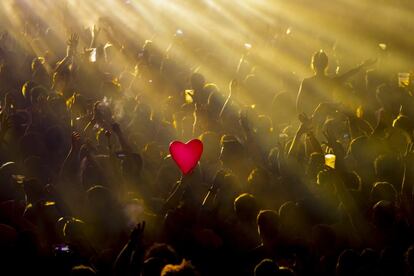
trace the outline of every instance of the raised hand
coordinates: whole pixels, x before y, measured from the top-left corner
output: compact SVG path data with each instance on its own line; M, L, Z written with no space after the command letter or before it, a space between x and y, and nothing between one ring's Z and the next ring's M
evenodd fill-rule
M69 38L67 41L67 56L69 57L73 57L76 53L77 48L79 41L79 36L77 33L73 33Z
M97 25L94 25L92 29L92 36L95 38L97 38L101 31L101 28L97 27Z
M138 223L131 232L130 237L129 243L134 246L137 247L138 247L142 246L143 242L144 233L145 227L146 222L145 221L141 221L143 222Z

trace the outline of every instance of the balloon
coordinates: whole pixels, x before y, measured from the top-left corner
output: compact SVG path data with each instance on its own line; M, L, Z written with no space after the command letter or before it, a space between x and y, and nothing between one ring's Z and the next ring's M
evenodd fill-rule
M194 139L186 143L183 143L179 141L174 141L170 143L169 150L173 159L176 163L184 175L185 175L191 172L197 164L201 157L203 150L203 146L202 142L198 139Z

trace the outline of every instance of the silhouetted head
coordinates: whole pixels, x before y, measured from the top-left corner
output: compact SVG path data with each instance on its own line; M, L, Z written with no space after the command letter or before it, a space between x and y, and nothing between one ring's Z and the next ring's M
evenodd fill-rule
M283 266L279 268L279 271L277 275L280 276L295 276L295 273L291 268L287 267L283 267Z
M92 208L96 211L100 211L107 210L107 208L112 208L110 207L114 205L115 199L112 194L110 190L105 187L97 185L91 188L87 191L87 198L91 208Z
M257 217L257 221L259 234L264 244L268 243L272 243L274 241L278 238L279 228L279 218L278 214L274 211L270 210L261 210Z
M355 251L348 249L342 252L338 258L336 269L336 272L338 276L346 276L355 275L359 267L359 256Z
M191 263L191 262L185 260L185 259L180 263L182 264L175 265L169 264L167 265L162 269L161 276L195 276L199 275L195 268Z
M225 167L234 167L234 165L239 163L245 159L245 150L243 146L235 137L231 137L230 135L226 135L222 137L221 142L222 146L221 150L220 159Z
M92 276L96 275L96 273L91 267L83 265L79 265L72 268L70 276Z
M328 63L328 57L324 51L322 50L320 50L314 54L312 58L312 61L311 65L313 70L318 74L324 74L326 69L327 69Z
M152 257L148 259L147 259L143 262L141 274L141 276L147 276L156 275L160 275L163 268L166 264L164 260L158 258L154 258Z
M381 229L388 229L394 224L395 220L395 205L388 201L382 200L374 205L373 208L373 213L372 217L374 225L378 228Z
M270 259L264 259L258 264L257 264L254 270L254 276L267 276L278 275L279 269L277 263Z
M145 254L145 259L155 258L163 260L165 263L172 264L178 264L179 260L176 252L173 247L167 244L163 243L155 243L148 249L147 250Z
M212 83L206 83L203 89L205 96L205 100L207 101L211 94L215 94L220 93L219 90L219 89L216 84Z
M412 134L414 129L414 125L412 121L408 116L402 115L401 114L395 119L394 120L392 125L394 128L398 128L403 130L407 133L411 135Z
M191 76L190 80L191 82L191 87L195 90L202 90L205 84L205 79L203 75L199 73L193 73Z
M344 183L346 188L350 190L360 190L361 186L361 179L359 175L354 171L350 172L349 172L344 175Z
M70 244L76 244L80 242L83 242L86 238L86 227L85 223L81 220L74 218L72 218L67 221L66 222L63 227L63 235L66 241Z
M374 267L378 266L379 257L379 253L374 250L370 248L366 248L361 252L360 257L360 262L361 266L367 266Z
M387 182L376 182L372 188L371 191L370 198L371 196L371 201L372 203L376 203L382 200L385 200L391 202L396 202L397 198L397 192L393 185Z
M256 199L253 195L246 193L244 193L236 198L234 202L234 209L237 216L240 220L250 222L255 221L257 214L259 210Z
M404 259L406 267L406 269L408 273L407 275L413 275L414 271L414 245L411 245L407 250L405 253Z

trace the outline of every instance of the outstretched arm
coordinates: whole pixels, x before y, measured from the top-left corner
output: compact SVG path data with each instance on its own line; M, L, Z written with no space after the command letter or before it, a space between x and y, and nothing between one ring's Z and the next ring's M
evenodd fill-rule
M77 175L77 173L80 167L80 149L82 144L80 134L76 132L73 132L72 134L71 141L72 139L71 147L67 156L63 163L60 174L62 178L63 177L73 176Z
M229 95L226 100L220 112L219 117L220 118L222 118L226 111L229 107L231 103L232 98L232 94L233 94L239 89L238 82L236 79L233 79L230 83L229 88L230 92Z
M360 70L369 66L373 65L376 61L375 59L368 59L361 64L354 68L339 76L335 77L335 80L339 81L341 83L345 82L347 80L351 77L360 72Z
M304 79L301 84L297 95L296 104L296 112L299 114L303 112L304 112L305 109L304 104L305 106L304 96L304 92L306 89L306 83Z
M298 153L300 142L301 137L305 134L311 130L310 120L307 118L305 114L300 114L299 117L299 121L300 119L301 123L296 133L290 146L290 148L288 152L288 158L296 158L298 155Z
M101 30L100 28L99 28L95 25L94 24L92 31L92 40L91 38L90 48L94 48L96 47L97 39Z
M114 275L140 275L140 273L144 255L144 250L143 235L145 227L145 221L137 224L135 228L131 231L130 239L118 255L114 264Z
M221 171L218 171L210 188L202 203L202 209L205 210L210 210L214 208L214 201L216 194L217 190L221 187L222 183L223 183L226 172L223 170L219 170Z
M163 212L161 213L165 213L170 209L178 205L179 202L187 186L187 183L186 176L183 175L180 181L179 180L173 189L173 190L166 200L163 207Z

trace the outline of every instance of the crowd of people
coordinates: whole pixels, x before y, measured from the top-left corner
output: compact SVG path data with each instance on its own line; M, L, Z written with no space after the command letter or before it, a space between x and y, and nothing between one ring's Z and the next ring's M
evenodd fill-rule
M250 44L245 45L239 60L221 67L215 57L214 46L192 37L180 28L172 36L168 49L157 48L156 37L142 41L131 41L118 32L120 23L104 17L92 28L70 28L65 42L59 42L52 27L29 16L22 14L25 22L17 35L5 30L0 39L0 275L253 275L414 275L414 140L414 101L410 79L398 79L398 73L385 66L382 60L368 59L349 71L344 70L335 58L334 49L324 50L314 49L314 54L302 63L311 65L314 75L301 81L287 68L264 65L262 58ZM170 141L187 141L198 137L203 143L205 152L191 174L182 175L168 152ZM205 63L219 73L224 70L233 77L222 81L228 85L214 83L204 75ZM332 63L341 69L332 74ZM195 61L194 56L200 56L203 63ZM279 81L266 82L268 76Z

